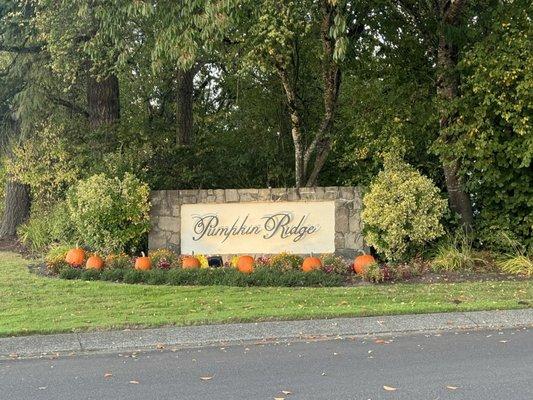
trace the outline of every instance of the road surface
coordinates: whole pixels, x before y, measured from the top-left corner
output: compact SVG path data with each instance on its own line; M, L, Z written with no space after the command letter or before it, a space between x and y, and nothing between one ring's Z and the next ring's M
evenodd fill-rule
M86 354L34 359L0 361L0 400L140 399L144 400L189 399L213 400L264 399L306 400L319 399L373 399L453 399L486 400L490 399L523 400L533 399L533 330L517 329L500 331L448 332L440 334L414 334L403 336L285 343L253 344L238 346L195 349L163 349L147 352L111 354Z

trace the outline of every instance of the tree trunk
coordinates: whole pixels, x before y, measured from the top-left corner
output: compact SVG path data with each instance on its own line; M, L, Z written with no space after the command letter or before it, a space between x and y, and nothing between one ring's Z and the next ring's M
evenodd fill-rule
M118 78L114 75L110 75L104 78L99 79L90 74L87 81L87 98L89 114L89 123L92 128L97 128L115 123L119 120L120 116L119 83Z
M286 70L282 67L278 65L278 71L287 99L287 104L289 111L291 123L291 132L294 146L295 166L295 185L298 189L302 186L304 178L304 173L303 169L304 165L304 154L302 141L301 124L300 115L296 103L296 92L291 83Z
M177 145L189 145L191 141L193 126L193 111L194 77L196 73L196 68L191 68L185 71L178 70L177 77L176 113Z
M460 216L463 229L469 231L472 229L473 217L472 207L470 198L466 192L461 187L461 182L457 172L460 166L458 161L454 161L443 166L446 185L449 197L450 205L451 209Z
M19 225L26 221L29 216L30 210L30 190L29 186L9 180L7 181L5 195L5 208L3 217L0 226L0 238L9 237L13 237L16 235L16 231Z
M459 84L456 70L457 66L458 54L456 46L447 39L444 26L439 33L439 40L437 52L437 95L441 104L439 112L439 123L440 129L439 136L446 140L446 130L450 125L454 117L447 108L453 100L457 98ZM468 194L464 189L462 181L459 173L460 161L456 159L448 159L441 157L445 178L446 185L449 196L450 208L460 216L461 224L464 230L469 231L472 229L473 216L471 200ZM448 13L443 16L443 25L450 24L455 24L458 13L457 9L451 9L447 12L453 11L453 20ZM449 145L454 145L451 141ZM447 139L450 141L454 139Z

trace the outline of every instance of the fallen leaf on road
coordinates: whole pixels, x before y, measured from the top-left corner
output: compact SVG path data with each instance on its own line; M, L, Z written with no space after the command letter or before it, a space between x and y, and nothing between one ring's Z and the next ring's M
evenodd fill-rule
M448 386L450 385L446 386L446 388L450 390L455 390L459 388L455 386Z
M109 378L113 376L112 373L108 373L110 372L104 374L104 378Z
M199 378L204 381L208 381L212 379L214 377L212 376L204 376Z
M130 384L139 384L139 381L133 380L129 381Z
M383 388L384 390L389 391L396 391L397 389L397 388L384 385Z

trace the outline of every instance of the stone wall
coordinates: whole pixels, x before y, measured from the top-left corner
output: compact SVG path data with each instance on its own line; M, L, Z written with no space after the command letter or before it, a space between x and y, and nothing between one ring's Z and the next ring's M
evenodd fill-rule
M214 203L263 202L294 201L316 201L335 200L335 245L336 253L351 260L360 251L365 249L362 234L362 225L360 217L361 205L361 192L359 187L307 187L305 188L239 189L194 190L174 190L152 191L151 196L151 217L152 227L149 237L149 249L168 248L180 253L180 229L181 225L180 212L182 204Z

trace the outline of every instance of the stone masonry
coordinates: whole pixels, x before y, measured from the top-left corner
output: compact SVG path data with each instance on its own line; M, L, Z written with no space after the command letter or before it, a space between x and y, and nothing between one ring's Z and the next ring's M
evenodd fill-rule
M335 200L335 250L338 255L351 259L365 247L362 234L362 223L360 218L361 206L361 190L357 187L306 187L304 188L239 189L180 190L170 190L152 191L151 196L151 222L152 226L149 236L149 249L168 248L180 253L180 231L181 225L180 210L182 204L215 203L236 203L292 201L297 202L306 202L330 200Z

